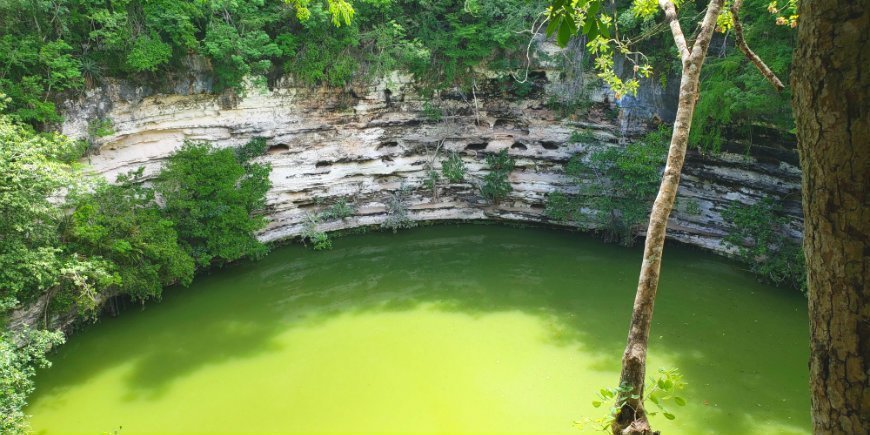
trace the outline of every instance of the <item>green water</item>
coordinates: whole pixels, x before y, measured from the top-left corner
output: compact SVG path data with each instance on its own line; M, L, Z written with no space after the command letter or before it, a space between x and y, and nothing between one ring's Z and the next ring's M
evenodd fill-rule
M481 432L578 433L572 421L603 414L590 404L596 390L616 383L642 251L606 245L586 236L547 230L468 225L431 227L396 234L373 234L339 239L331 252L311 252L295 246L280 248L259 263L238 265L200 278L188 289L169 289L163 301L104 320L71 338L53 358L54 367L39 374L30 412L36 434L105 433L122 427L120 433L311 432ZM667 248L652 332L649 369L679 367L686 377L688 406L675 409L676 421L652 420L666 434L777 434L810 433L806 366L808 353L805 299L794 292L761 285L733 263L674 244Z

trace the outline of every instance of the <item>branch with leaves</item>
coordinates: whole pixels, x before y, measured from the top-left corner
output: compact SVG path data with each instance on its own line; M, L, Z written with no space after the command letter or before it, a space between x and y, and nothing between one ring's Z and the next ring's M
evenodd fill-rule
M744 0L734 0L730 8L731 17L735 34L735 39L738 47L745 55L756 67L759 71L771 84L777 91L781 91L786 87L771 69L764 63L760 57L749 48L744 38L742 25L739 19L739 12Z
M326 0L327 6L332 18L333 24L337 27L341 27L342 23L349 26L355 13L355 11L351 3L346 0ZM308 7L312 0L285 0L286 3L291 5L295 8L297 18L302 22L306 21L311 17L311 13Z

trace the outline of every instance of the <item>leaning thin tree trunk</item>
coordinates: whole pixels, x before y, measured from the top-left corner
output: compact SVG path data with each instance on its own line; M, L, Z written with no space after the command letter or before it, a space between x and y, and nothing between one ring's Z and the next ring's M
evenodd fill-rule
M870 431L870 143L870 113L868 99L870 88L870 19L866 0L816 0L801 2L797 46L792 77L793 99L803 180L804 244L808 277L810 333L810 379L813 427L816 434L858 434Z
M612 426L613 433L619 435L647 435L652 433L643 404L643 394L649 333L657 287L668 219L674 204L687 148L688 138L695 107L699 94L700 73L715 26L717 18L723 5L723 0L711 0L696 40L693 44L690 51L676 17L674 6L670 0L659 0L660 4L670 24L676 45L681 55L683 66L678 107L665 169L660 188L652 209L646 237L643 259L626 348L623 356L620 384L632 387L631 392L621 393L619 400L625 402Z

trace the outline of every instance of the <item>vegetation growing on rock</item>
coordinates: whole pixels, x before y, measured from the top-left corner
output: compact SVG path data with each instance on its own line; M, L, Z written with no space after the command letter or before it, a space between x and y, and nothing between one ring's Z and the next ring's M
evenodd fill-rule
M548 197L546 213L552 220L573 222L599 230L605 241L616 242L628 246L632 246L638 232L646 222L658 186L666 152L667 130L660 130L649 134L642 139L623 146L592 146L587 155L580 154L573 156L566 166L565 171L574 181L579 191L575 194L553 192Z
M750 270L766 281L778 285L788 286L806 292L806 275L804 253L799 243L787 235L788 219L782 215L782 206L767 198L754 204L746 206L733 205L723 211L723 216L734 225L734 229L723 239L723 243L735 249L739 259L749 266Z
M13 309L29 304L39 306L45 329L54 315L76 310L83 315L93 315L105 298L119 293L140 301L160 297L164 286L176 283L189 284L196 268L205 268L245 257L258 257L267 251L253 236L266 222L259 212L265 205L265 193L269 187L269 166L250 162L251 146L238 153L231 149L215 149L206 144L188 144L170 157L165 170L157 176L156 189L144 184L143 170L119 176L115 184L83 175L74 162L84 149L83 144L52 133L37 133L2 112L6 98L0 93L0 192L0 316L4 321ZM3 384L0 391L1 427L3 433L25 432L26 422L22 410L32 386L35 367L45 365L44 353L63 340L59 332L35 331L31 333L4 332L0 341L0 372Z
M515 159L509 155L507 149L503 149L497 153L488 155L484 158L489 171L483 178L480 187L480 193L484 198L493 203L497 203L504 199L513 189L508 179L508 176L515 166Z

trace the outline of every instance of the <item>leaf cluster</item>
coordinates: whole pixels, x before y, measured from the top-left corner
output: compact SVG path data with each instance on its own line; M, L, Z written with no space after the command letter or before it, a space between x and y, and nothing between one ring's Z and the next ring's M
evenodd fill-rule
M442 175L451 183L460 183L464 181L467 169L460 155L455 152L451 152L446 160L442 161Z
M25 331L15 334L6 332L0 333L0 433L7 434L24 434L29 433L29 427L24 409L27 404L27 397L33 392L35 387L33 379L38 369L50 367L51 363L44 357L52 348L63 343L63 333L40 330L38 331Z
M783 214L781 205L768 197L748 206L735 204L725 209L722 214L724 219L732 224L732 228L723 239L723 244L736 250L738 258L763 280L774 284L787 286L806 292L807 285L804 253L801 245L786 234L789 218Z
M115 185L97 180L91 192L77 195L72 200L74 211L64 226L64 236L69 250L90 257L97 257L109 262L108 271L115 277L112 283L117 290L137 300L143 300L160 297L164 286L177 283L188 285L192 280L195 266L193 260L179 242L174 222L164 214L156 202L153 189L143 186L143 169L119 176Z
M271 166L242 160L249 153L238 153L229 148L219 149L202 142L186 142L178 152L171 156L155 181L155 189L162 199L164 214L172 217L180 240L185 249L194 259L199 268L234 261L243 257L258 257L264 255L267 249L254 237L254 233L266 225L265 217L257 213L265 207L265 194L271 185L268 176Z
M164 286L175 283L189 284L196 267L202 268L264 253L266 248L253 236L266 222L259 212L265 205L269 167L247 161L260 144L248 145L238 152L231 149L217 149L205 144L187 144L170 158L164 170L153 180L154 187L148 186L142 169L119 176L115 184L80 175L71 161L81 153L81 145L57 134L40 134L4 115L0 117L0 233L0 313L45 296L53 309L66 310L74 306L82 313L93 312L104 295L122 293L138 300L159 297Z
M647 135L641 140L622 147L606 146L593 146L588 155L578 154L572 157L564 170L578 184L579 192L576 196L554 191L549 195L545 211L549 218L559 221L572 221L590 225L599 229L606 241L613 241L628 246L633 244L637 229L646 221L661 179L661 174L667 150L667 130L661 129ZM588 215L584 210L590 210L592 214Z
M483 197L493 203L497 203L504 199L513 189L511 184L508 180L508 176L515 166L515 159L509 155L507 149L503 149L498 153L487 155L485 159L489 172L483 176L480 192Z
M678 369L659 369L657 375L649 378L643 390L643 397L636 393L632 385L626 384L611 388L602 388L596 393L597 398L591 402L596 409L606 404L611 404L608 414L594 420L588 419L574 423L581 429L585 428L583 423L590 423L595 430L611 433L612 424L629 403L629 398L633 401L639 400L643 403L646 415L651 417L660 414L669 420L673 420L677 417L667 407L672 403L678 406L686 406L686 400L677 394L684 389L686 385L681 374ZM647 402L656 406L655 412L650 410Z

